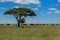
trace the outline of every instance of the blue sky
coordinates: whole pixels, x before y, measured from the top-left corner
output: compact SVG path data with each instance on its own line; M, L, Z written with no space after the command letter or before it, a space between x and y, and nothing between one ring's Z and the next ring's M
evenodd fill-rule
M26 23L60 23L60 0L0 0L0 23L4 23L2 24L9 23L17 23L15 18L11 15L3 15L4 12L15 7L20 8L18 7L27 8L34 10L34 11L37 16L33 17L27 17L26 19Z

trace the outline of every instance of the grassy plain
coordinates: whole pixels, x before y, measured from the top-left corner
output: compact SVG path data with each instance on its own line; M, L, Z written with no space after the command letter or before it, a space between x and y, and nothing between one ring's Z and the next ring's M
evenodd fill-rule
M53 25L48 25L46 26L47 25L42 26L44 25L28 25L23 27L25 28L20 28L15 25L0 25L0 40L60 40L60 25L56 25L52 26Z

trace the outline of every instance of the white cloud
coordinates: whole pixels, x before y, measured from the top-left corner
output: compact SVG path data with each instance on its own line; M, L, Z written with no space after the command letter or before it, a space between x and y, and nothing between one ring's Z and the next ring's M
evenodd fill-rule
M49 8L49 10L58 10L55 8Z
M60 3L60 0L57 1Z
M42 3L38 0L0 0L0 2L8 2L8 1L20 4L32 4L30 3L35 4L40 4Z
M51 14L53 12L47 12L47 14Z
M59 4L53 4L50 6L59 6Z
M59 9L58 11L57 9L56 11L53 12L55 13L60 13Z
M59 6L57 3L56 6Z
M54 14L55 13L60 13L59 9L58 11L57 8L49 8L50 11L52 10ZM50 12L48 12L48 14L52 13Z
M4 9L3 10L8 8L2 7L0 9Z
M40 10L37 8L32 8L32 10Z
M19 6L13 6L13 8L19 8Z
M43 7L40 5L36 6L39 7Z

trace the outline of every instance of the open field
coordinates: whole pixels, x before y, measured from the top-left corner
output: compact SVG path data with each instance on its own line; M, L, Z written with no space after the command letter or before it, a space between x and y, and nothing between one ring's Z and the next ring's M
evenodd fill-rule
M15 25L0 25L0 40L60 40L60 25L24 25L24 28L19 28Z

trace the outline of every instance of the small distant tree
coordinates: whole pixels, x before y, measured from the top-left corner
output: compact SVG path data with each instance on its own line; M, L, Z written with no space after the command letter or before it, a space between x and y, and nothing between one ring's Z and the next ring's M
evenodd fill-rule
M9 25L11 24L6 24Z
M21 25L21 23L25 23L25 18L28 16L32 16L30 17L35 16L36 16L36 15L33 10L25 8L14 8L12 9L7 11L3 14L6 15L7 14L12 15L16 18L18 26L19 28Z

